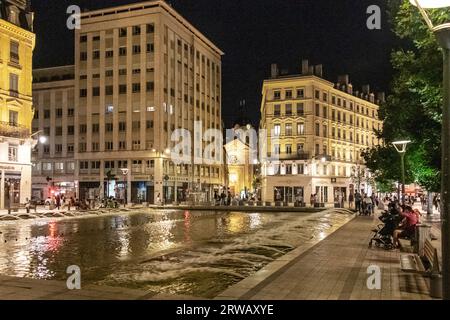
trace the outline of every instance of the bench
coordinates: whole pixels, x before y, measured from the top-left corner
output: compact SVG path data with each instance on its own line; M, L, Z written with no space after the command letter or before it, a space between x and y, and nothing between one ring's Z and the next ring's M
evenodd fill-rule
M419 256L418 254L405 254L401 255L400 260L401 271L405 272L416 273L428 276L439 274L441 272L437 250L432 244L428 238L425 242L423 256Z

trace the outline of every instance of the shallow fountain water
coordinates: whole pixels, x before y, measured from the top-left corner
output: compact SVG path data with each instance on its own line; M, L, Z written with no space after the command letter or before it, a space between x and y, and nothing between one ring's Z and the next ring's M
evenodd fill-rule
M299 213L252 213L234 212L224 213L163 210L159 212L143 210L139 212L86 218L49 218L36 220L0 221L0 274L46 279L66 279L65 269L70 265L81 266L82 282L144 289L166 294L184 294L206 297L213 297L231 285L252 274L267 264L311 239L319 238L334 225L341 225L348 220L349 214L327 211L313 214Z

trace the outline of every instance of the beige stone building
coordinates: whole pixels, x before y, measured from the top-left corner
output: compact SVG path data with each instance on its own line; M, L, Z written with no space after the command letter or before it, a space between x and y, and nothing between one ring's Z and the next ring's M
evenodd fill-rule
M0 2L0 177L0 208L17 207L31 197L31 150L34 145L34 141L31 134L31 123L33 115L32 90L32 59L35 42L35 35L33 31L33 15L30 11L28 2L23 0L6 0Z
M75 122L74 75L74 66L67 66L33 70L33 95L35 112L32 124L34 132L41 132L43 136L47 137L46 141L36 147L32 155L33 161L33 181L32 188L33 198L44 199L58 193L68 196L76 196L76 186L74 150L75 142Z
M355 192L357 188L355 169L359 166L365 166L360 152L379 143L374 130L381 130L382 123L378 116L378 99L385 99L381 93L376 99L368 86L364 86L362 91L356 91L350 83L348 76L340 76L337 84L323 79L321 65L309 66L308 61L303 60L300 74L290 75L280 75L276 65L272 65L271 78L263 82L260 129L266 129L268 138L267 145L268 157L262 161L262 196L264 201L276 201L292 203L299 199L309 204L312 195L316 195L316 202L327 204L348 199L349 194ZM361 184L361 191L371 193L371 186Z
M171 134L176 129L184 128L193 133L194 121L202 121L202 131L212 128L221 129L221 51L170 6L162 1L150 1L82 13L81 18L81 29L75 31L75 52L74 79L61 81L34 84L44 97L42 109L50 111L49 125L54 121L59 123L56 113L63 109L61 119L62 135L56 135L49 141L62 146L50 146L48 152L39 151L39 162L54 162L56 154L51 151L61 150L59 162L64 162L63 177L52 168L54 181L70 180L73 168L75 195L81 198L92 198L105 195L114 196L134 202L155 202L158 196L167 201L183 201L190 192L204 192L209 198L223 182L223 167L219 165L206 165L201 163L176 165L171 161L169 152L176 142L171 142ZM204 148L200 145L192 148L193 158L200 159ZM72 108L70 89L73 81L73 117L67 111ZM45 128L47 120L39 118L39 129ZM65 134L73 123L74 137ZM73 150L74 163L73 167L67 150ZM40 172L41 180L49 175Z

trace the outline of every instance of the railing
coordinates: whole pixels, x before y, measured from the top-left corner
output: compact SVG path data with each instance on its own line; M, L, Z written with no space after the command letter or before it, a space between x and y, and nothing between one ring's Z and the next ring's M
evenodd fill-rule
M17 138L26 138L30 137L30 129L24 126L8 122L0 121L0 136L12 137Z
M286 153L278 153L280 154L272 153L268 153L268 157L273 159L286 160L307 160L311 159L311 155L309 153L303 152L298 153L294 152L290 154Z

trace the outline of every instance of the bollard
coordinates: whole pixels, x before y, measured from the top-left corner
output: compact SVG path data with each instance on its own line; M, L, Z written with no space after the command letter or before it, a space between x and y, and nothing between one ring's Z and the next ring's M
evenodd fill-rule
M430 278L430 296L433 298L442 299L442 276L439 274L432 274Z

